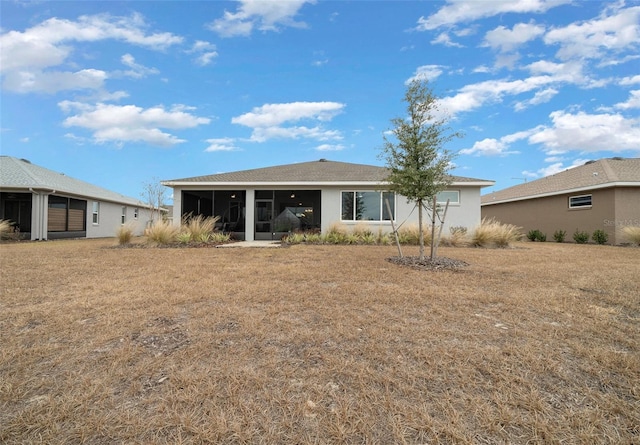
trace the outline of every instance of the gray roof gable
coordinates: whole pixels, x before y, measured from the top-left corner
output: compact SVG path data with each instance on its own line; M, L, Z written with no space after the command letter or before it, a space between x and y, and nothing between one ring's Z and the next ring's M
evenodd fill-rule
M317 161L290 164L232 172L163 181L162 183L169 186L178 184L221 183L322 183L341 182L384 182L389 173L388 168L369 165L333 161L322 159ZM485 185L491 185L492 181L454 176L452 178L454 183L487 183Z
M0 156L0 189L16 189L26 191L30 189L53 191L57 194L65 194L135 206L146 207L141 201L94 185L36 165L25 160L7 156Z
M481 199L482 205L487 205L564 193L593 188L601 188L620 184L640 186L640 158L625 158L616 157L601 159L597 161L590 161L582 165L539 179L483 195Z

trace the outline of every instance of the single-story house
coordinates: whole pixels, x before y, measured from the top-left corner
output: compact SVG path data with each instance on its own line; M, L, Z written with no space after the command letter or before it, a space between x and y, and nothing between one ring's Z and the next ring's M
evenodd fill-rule
M373 230L391 231L391 218L397 223L417 223L417 213L414 203L407 203L406 198L387 191L385 180L388 176L388 171L385 167L322 160L164 181L163 185L173 188L174 210L174 223L178 224L181 216L192 215L219 216L221 229L235 234L241 240L266 240L279 239L287 233L295 231L326 231L333 223L341 223L348 226L365 223ZM495 184L491 181L454 176L450 187L439 195L439 201L451 200L444 227L459 226L472 227L480 222L480 188ZM389 201L390 213L385 203Z
M149 206L136 199L116 193L33 164L27 160L6 156L0 156L0 219L11 221L19 231L22 238L34 240L42 240L62 238L85 238L114 237L118 227L127 222L132 222L136 236L142 234L151 214Z
M598 229L604 230L608 235L608 242L612 244L624 243L625 239L621 231L624 226L640 226L640 158L624 158L616 157L587 162L582 165L536 180L524 183L482 196L482 218L491 218L522 227L526 233L531 230L541 230L550 241L555 230L563 230L567 232L567 241L572 241L572 235L577 230L591 234Z

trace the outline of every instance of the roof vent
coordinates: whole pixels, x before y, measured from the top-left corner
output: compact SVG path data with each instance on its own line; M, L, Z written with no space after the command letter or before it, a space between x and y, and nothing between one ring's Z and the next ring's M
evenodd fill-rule
M618 161L622 161L624 159L621 157L613 157L610 159Z
M321 162L327 162L327 159L323 158L322 158L318 161Z
M584 163L586 164L583 165L587 165L595 163L597 161L591 160L590 160Z
M31 164L31 162L29 160L22 158L20 160L26 163Z

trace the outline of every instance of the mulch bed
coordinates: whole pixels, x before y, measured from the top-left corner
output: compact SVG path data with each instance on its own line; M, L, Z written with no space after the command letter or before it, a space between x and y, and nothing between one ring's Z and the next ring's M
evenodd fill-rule
M409 267L414 269L439 271L440 270L457 270L470 265L464 261L443 257L436 257L432 261L430 257L426 257L421 261L419 256L405 256L403 257L391 257L387 258L387 261L402 266Z

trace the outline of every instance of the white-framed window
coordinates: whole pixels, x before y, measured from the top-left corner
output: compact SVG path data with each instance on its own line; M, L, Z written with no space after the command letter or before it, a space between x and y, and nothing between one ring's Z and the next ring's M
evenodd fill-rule
M586 208L592 206L592 195L585 195L575 196L569 197L569 209L578 208Z
M93 202L92 215L92 222L94 225L98 225L99 223L100 203L96 201Z
M139 209L138 208L134 208L134 219L137 220L138 218Z
M126 206L122 206L121 213L121 224L125 224L126 222L126 212L127 208Z
M436 195L437 199L437 203L440 204L446 205L447 199L449 199L450 205L455 205L460 204L460 192L457 190L446 190L440 192Z
M387 221L391 219L395 219L395 193L391 192L365 191L343 191L341 203L341 221ZM391 211L390 215L385 202L388 200Z

